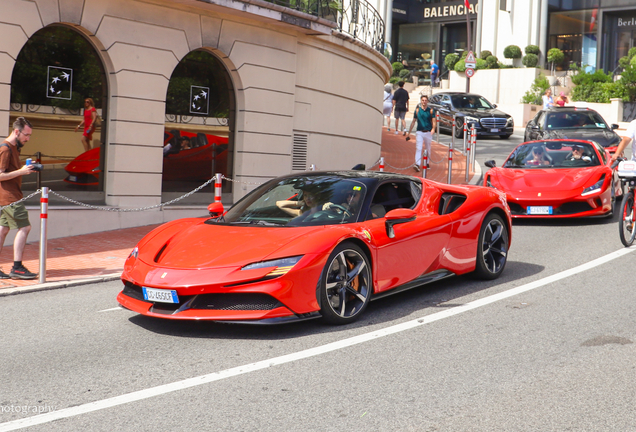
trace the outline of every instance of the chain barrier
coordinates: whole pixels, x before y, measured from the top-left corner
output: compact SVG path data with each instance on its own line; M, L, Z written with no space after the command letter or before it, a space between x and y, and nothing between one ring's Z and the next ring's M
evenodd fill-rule
M29 199L41 193L43 189L39 189L29 195L17 201L5 206L0 206L0 211L4 210L3 209L12 205L20 203Z
M245 184L259 186L263 184L264 183L256 183L243 181L237 180L232 179L227 177L223 175L221 175L221 178L231 182L241 184Z
M96 210L115 212L136 212L149 210L170 205L188 197L199 191L213 182L216 179L213 177L195 189L185 194L170 201L151 206L135 208L117 208L113 207L97 206L84 203L75 200L60 194L52 190L48 192L67 201L80 206Z

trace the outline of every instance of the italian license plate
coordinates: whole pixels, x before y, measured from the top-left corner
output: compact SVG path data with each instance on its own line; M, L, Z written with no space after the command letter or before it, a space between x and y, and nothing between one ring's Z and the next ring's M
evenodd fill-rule
M69 176L69 181L77 182L76 181L78 180L77 176Z
M494 129L490 129L490 132L495 133L501 131L497 128L492 128Z
M144 299L148 301L156 302L169 303L178 303L179 301L178 296L176 290L168 290L151 288L143 287L143 291Z
M551 206L531 206L527 207L527 214L532 215L548 215L553 214L553 210Z

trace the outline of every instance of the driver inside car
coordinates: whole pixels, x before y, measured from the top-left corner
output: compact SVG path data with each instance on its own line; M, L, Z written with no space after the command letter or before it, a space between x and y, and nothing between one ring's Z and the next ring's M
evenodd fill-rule
M335 211L338 213L342 213L344 208L349 214L353 214L357 212L361 205L362 193L359 186L355 186L353 189L345 191L344 196L343 202L339 205L335 205L329 201L322 206L322 210L330 210Z

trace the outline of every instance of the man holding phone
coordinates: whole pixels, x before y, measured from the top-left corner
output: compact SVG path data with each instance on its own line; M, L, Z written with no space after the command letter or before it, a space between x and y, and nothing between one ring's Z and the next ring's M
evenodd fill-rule
M22 165L20 161L20 148L28 142L32 134L31 124L23 117L18 117L13 124L13 131L0 146L0 205L2 209L0 215L0 253L7 235L11 229L17 229L13 247L14 251L14 263L9 275L0 270L0 279L35 279L37 274L30 272L22 263L22 257L27 238L31 228L26 207L22 202L16 203L24 197L21 188L22 176L34 173L34 165Z

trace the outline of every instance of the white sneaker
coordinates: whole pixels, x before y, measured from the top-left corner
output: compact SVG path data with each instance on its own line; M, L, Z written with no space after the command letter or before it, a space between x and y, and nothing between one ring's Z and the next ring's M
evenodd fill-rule
M397 136L399 133L399 131L396 130L395 133Z

